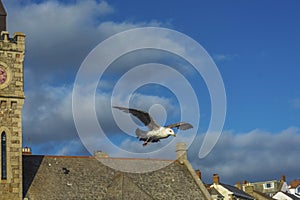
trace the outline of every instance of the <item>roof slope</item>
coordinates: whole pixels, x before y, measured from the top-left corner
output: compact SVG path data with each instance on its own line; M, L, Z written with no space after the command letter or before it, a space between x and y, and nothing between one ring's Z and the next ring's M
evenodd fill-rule
M253 190L253 192L252 196L256 198L257 199L266 199L273 200L273 198L272 198L266 194L255 190Z
M224 198L225 197L214 188L215 187L212 187L208 188L208 190L211 196L215 196L220 198Z
M300 200L300 198L299 198L292 194L288 194L290 193L279 191L281 192L277 192L273 197L273 199L289 199L296 200Z
M290 183L291 188L297 188L300 184L300 180L292 180Z
M289 197L294 200L300 200L300 198L299 198L296 196L292 194L290 194L286 192L281 192L283 193Z
M245 192L241 190L236 187L229 185L221 183L219 184L221 185L228 190L232 192L235 196L240 197L251 200L255 199L254 198Z
M118 174L113 181L107 188L107 192L105 198L105 199L109 200L110 199L114 200L117 199L135 199L148 200L152 200L154 199L135 184L133 182L130 178L123 174Z
M45 156L23 155L23 196L35 199L127 199L134 199L138 196L138 199L205 199L203 193L193 178L190 172L185 165L175 161L166 167L156 171L144 173L126 173L117 171L106 166L93 157L73 157L51 156ZM145 165L145 162L151 163L152 161L148 159L134 159L136 167ZM128 159L115 159L120 164L128 165ZM109 161L114 159L107 158ZM152 162L158 162L157 160Z

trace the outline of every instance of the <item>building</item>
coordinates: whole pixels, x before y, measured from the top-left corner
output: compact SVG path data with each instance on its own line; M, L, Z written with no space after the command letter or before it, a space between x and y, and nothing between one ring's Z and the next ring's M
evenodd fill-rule
M268 195L258 191L254 190L254 186L250 184L244 183L242 187L242 184L238 182L237 184L236 182L236 187L241 190L245 191L245 192L253 197L257 200L271 200L274 198L272 198Z
M15 33L11 38L6 30L6 13L1 0L0 3L0 29L1 33L0 40L0 123L0 130L1 144L0 153L1 157L0 162L1 167L0 192L0 200L15 199L22 199L22 109L24 102L23 70L23 66L25 47L25 35L22 33Z
M148 159L133 159L109 158L108 155L102 152L97 152L95 156L87 157L73 156L54 156L32 155L29 148L22 148L22 109L24 102L24 82L23 69L25 46L25 35L22 33L15 33L11 38L6 30L6 13L1 0L0 1L0 29L1 33L0 42L0 132L1 139L0 156L1 173L0 186L0 200L43 199L43 200L52 199L200 199L211 199L207 190L195 172L187 159L186 146L184 143L179 143L176 147L176 159L171 161ZM107 162L132 168L147 167L163 165L168 161L168 165L160 170L146 173L128 173L115 170L106 166L103 162ZM22 156L22 149L24 153Z
M238 182L236 185L237 187L242 189L242 190L247 192L246 190L247 188L249 195L251 192L251 191L261 198L265 198L266 196L271 197L273 197L276 193L280 191L284 192L288 192L288 184L286 183L286 179L285 175L282 175L280 180L276 180L257 182L248 182L244 180L242 184L240 186ZM265 197L261 196L264 195Z
M212 199L215 200L224 200L224 196L219 193L214 187L209 187L208 190L210 194Z
M242 190L234 186L233 186L226 184L220 182L220 179L218 174L214 174L213 177L213 183L210 187L210 188L214 188L218 193L216 194L212 194L212 198L217 199L222 199L222 195L224 200L237 200L235 199L242 200L254 200L254 198ZM216 198L213 197L215 196Z

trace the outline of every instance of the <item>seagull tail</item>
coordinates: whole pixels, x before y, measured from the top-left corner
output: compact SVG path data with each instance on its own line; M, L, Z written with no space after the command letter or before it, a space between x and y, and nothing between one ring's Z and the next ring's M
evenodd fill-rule
M137 128L135 132L137 137L140 138L145 138L148 136L146 134L148 133L145 131L143 131L138 128Z

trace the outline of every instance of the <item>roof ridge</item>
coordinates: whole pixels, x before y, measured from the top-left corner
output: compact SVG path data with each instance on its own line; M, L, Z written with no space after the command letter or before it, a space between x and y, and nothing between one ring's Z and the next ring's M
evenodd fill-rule
M130 158L114 157L105 157L89 156L72 156L56 155L26 155L26 154L22 156L26 156L31 157L29 156L36 157L41 156L47 158L91 158L102 159L123 160L144 160L155 161L170 162L174 162L177 160L166 159L150 158Z

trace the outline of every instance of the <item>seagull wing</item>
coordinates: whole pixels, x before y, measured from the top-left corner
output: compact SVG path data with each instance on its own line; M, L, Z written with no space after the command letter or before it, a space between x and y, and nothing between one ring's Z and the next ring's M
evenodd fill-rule
M177 128L181 130L186 130L194 127L190 124L185 122L179 122L177 123L176 123L166 126L166 128Z
M133 115L138 118L141 122L151 130L160 128L160 127L149 114L149 113L139 110L130 108L126 108L117 106L113 106L113 108L115 108L121 110L126 113L129 113Z

